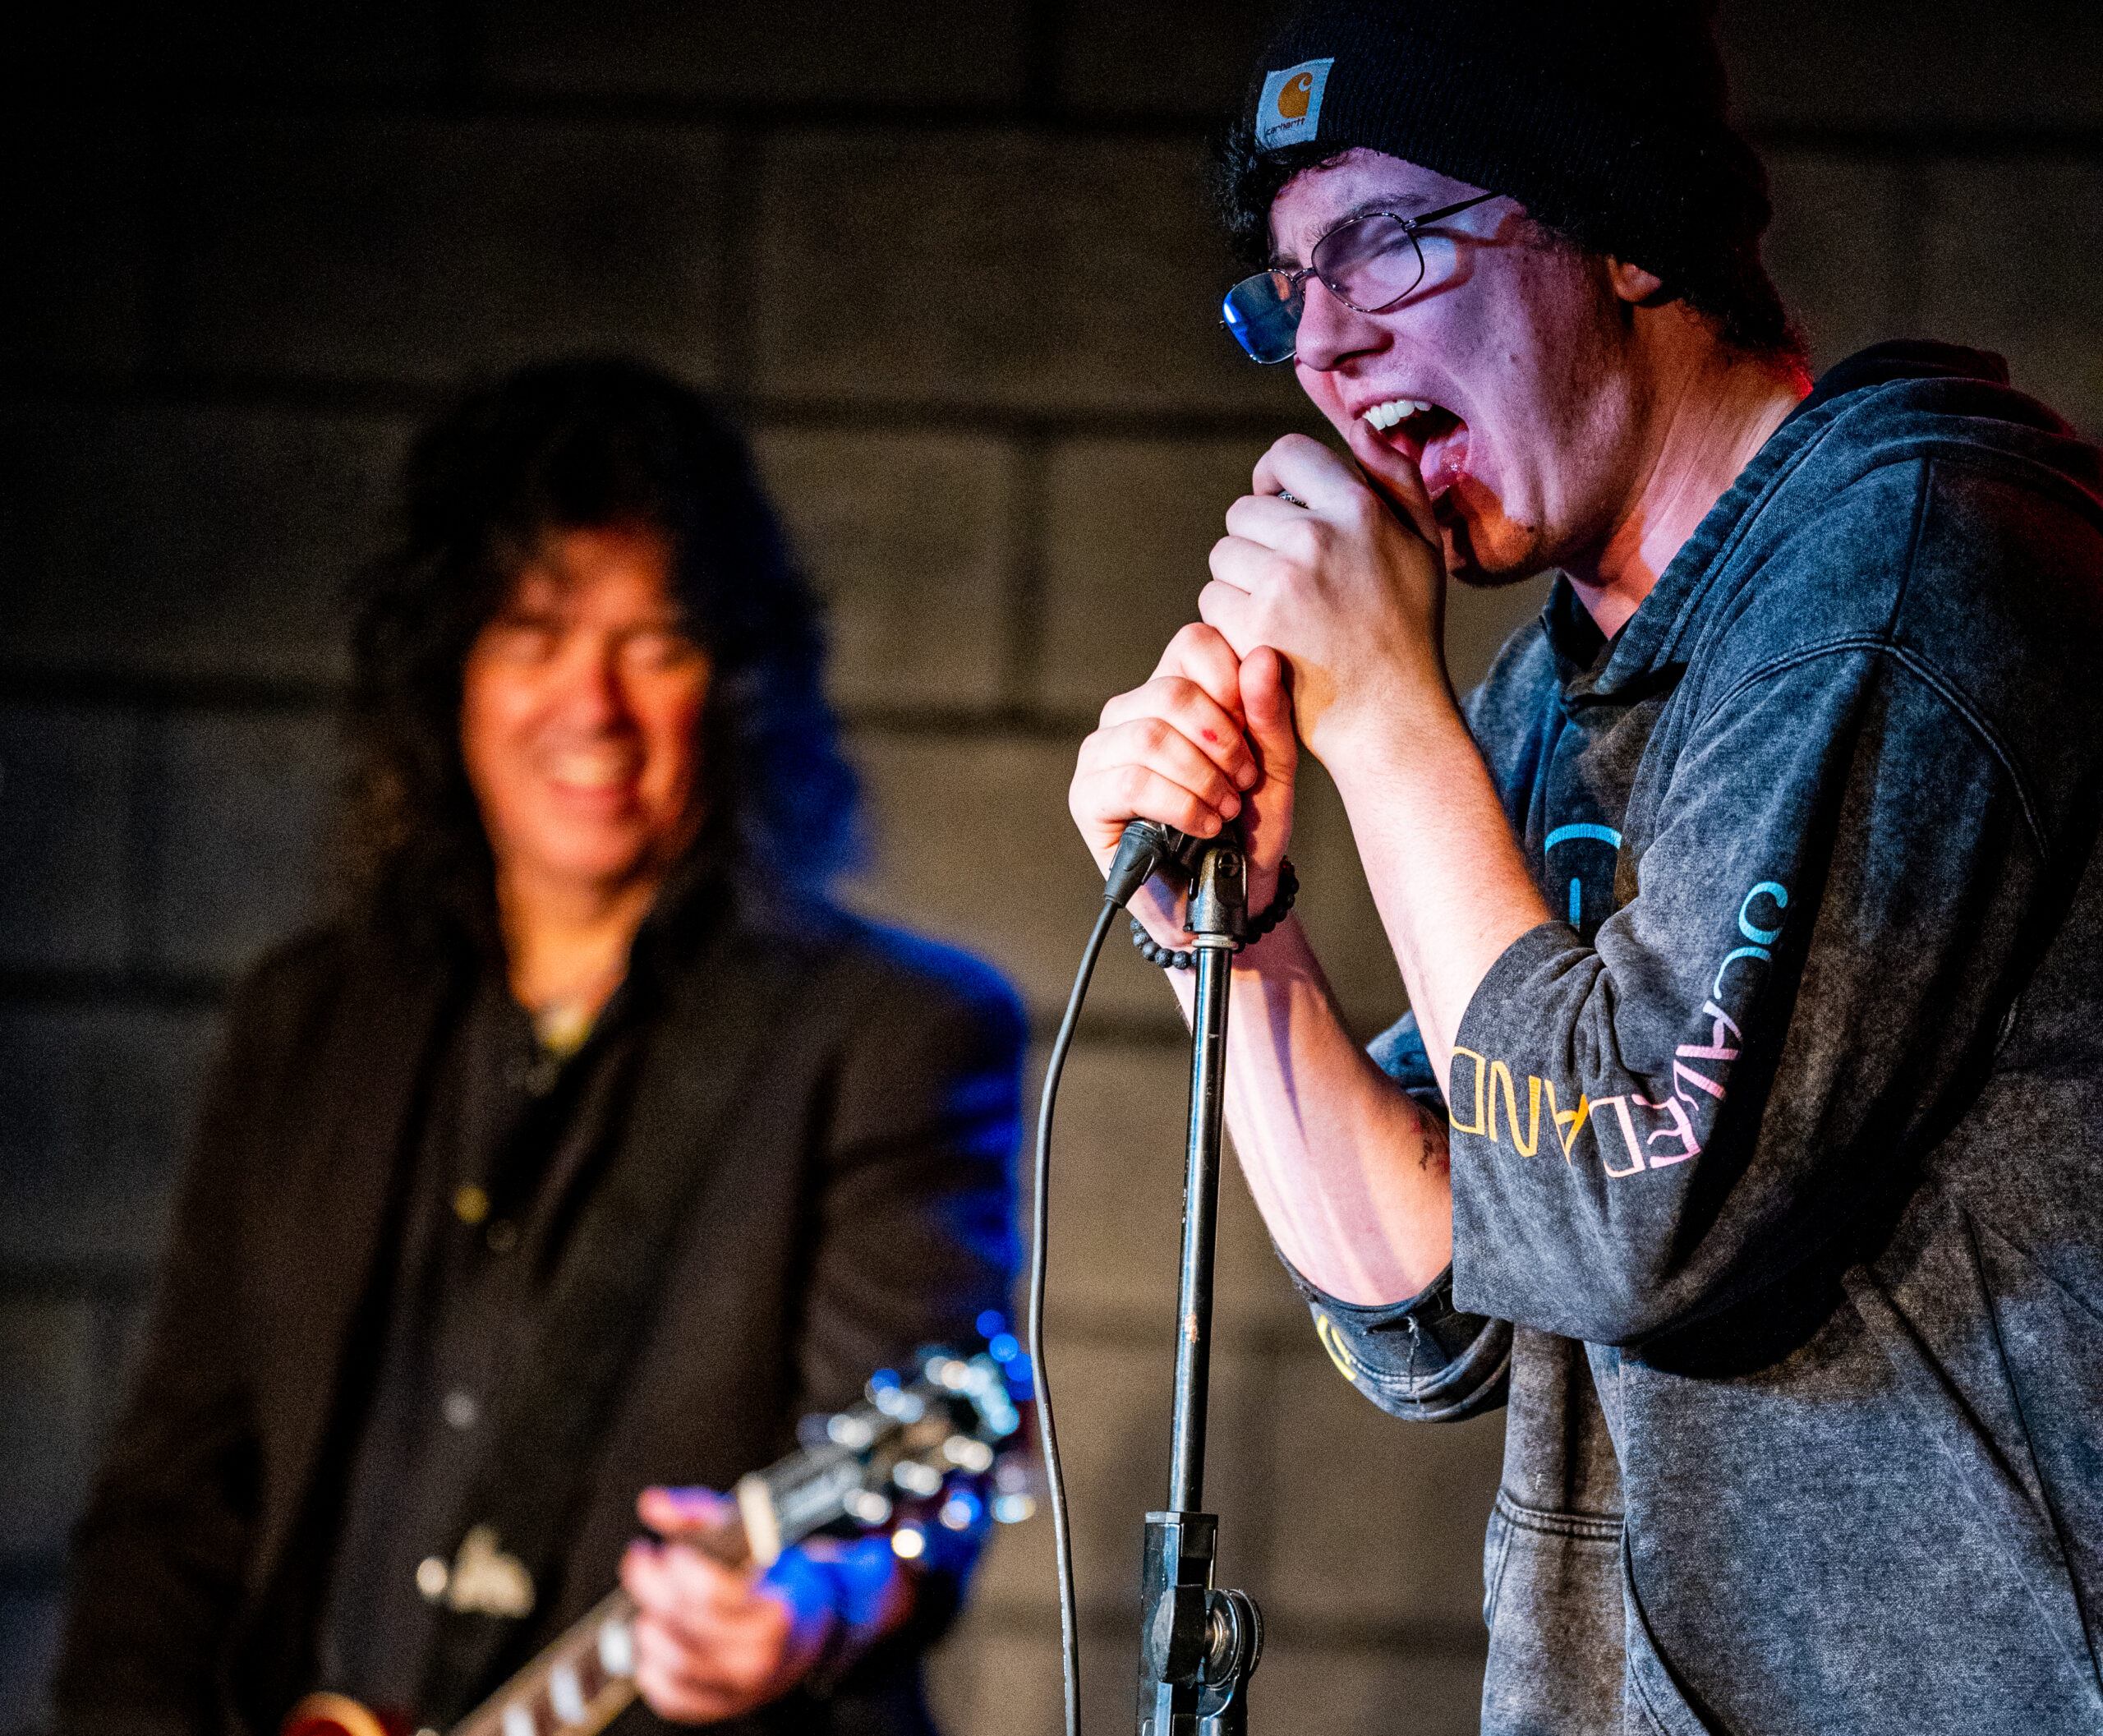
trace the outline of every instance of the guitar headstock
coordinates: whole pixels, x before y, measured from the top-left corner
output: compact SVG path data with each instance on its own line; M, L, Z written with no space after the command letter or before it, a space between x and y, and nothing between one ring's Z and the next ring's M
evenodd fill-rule
M922 1350L907 1373L881 1369L868 1381L863 1402L832 1416L805 1420L803 1451L740 1482L735 1493L753 1556L764 1564L791 1544L821 1531L891 1528L892 1547L905 1560L923 1556L941 1532L973 1535L987 1522L1018 1522L1033 1513L1024 1410L1031 1396L1028 1361L1001 1316L989 1310L978 1323L986 1343L970 1352L939 1346Z

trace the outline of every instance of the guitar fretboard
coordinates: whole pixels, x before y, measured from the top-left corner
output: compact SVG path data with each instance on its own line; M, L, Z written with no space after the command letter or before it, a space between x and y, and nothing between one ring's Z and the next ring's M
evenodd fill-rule
M595 1736L635 1698L633 1622L637 1606L625 1591L616 1591L604 1599L480 1709L456 1727L451 1736Z

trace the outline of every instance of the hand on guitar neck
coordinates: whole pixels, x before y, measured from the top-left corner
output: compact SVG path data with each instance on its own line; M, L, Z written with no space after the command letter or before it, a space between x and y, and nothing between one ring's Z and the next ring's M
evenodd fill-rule
M724 1563L719 1542L727 1526L742 1540L735 1503L707 1490L651 1489L637 1500L638 1516L662 1541L633 1544L621 1565L621 1583L637 1603L635 1687L660 1715L675 1721L713 1722L750 1711L792 1689L826 1652L845 1618L831 1585L811 1575L809 1557L824 1549L817 1541L784 1557L763 1577ZM912 1609L913 1582L888 1545L879 1541L873 1551L863 1550L880 1575L868 1599L870 1628L858 1623L858 1640L867 1642L900 1626Z

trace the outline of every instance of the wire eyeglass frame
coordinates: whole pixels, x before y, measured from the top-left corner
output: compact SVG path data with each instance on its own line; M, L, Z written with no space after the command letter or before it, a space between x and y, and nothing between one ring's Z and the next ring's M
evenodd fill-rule
M1417 290L1427 271L1418 232L1498 196L1488 191L1414 217L1376 210L1346 220L1324 233L1309 251L1309 263L1291 272L1272 269L1254 274L1236 283L1222 299L1222 324L1252 361L1268 365L1292 359L1296 348L1296 330L1305 304L1305 279L1316 274L1342 305L1364 315L1386 312ZM1415 253L1418 271L1408 284L1374 306L1362 306L1350 298L1341 273L1335 276L1323 269L1323 254L1337 237L1383 219L1399 225L1398 239L1406 239Z

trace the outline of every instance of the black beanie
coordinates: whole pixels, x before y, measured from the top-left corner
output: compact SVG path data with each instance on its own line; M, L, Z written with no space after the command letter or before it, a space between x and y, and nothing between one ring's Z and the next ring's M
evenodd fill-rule
M1367 147L1518 200L1532 216L1591 249L1644 266L1697 306L1714 303L1750 272L1760 281L1757 243L1769 216L1764 170L1725 119L1725 77L1701 0L1311 0L1286 25L1255 71L1229 155L1250 165L1292 146Z

